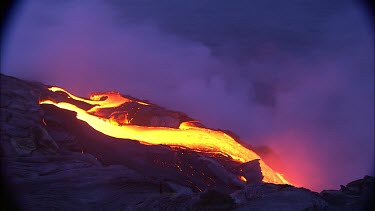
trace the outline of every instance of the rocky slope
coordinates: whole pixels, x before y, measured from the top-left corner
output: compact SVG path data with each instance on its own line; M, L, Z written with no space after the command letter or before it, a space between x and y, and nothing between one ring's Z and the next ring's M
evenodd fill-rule
M374 177L368 177L352 182L338 190L329 190L318 193L302 188L298 188L288 185L279 185L263 183L258 160L242 164L233 161L227 157L219 155L200 153L185 149L174 149L167 146L147 146L135 141L127 141L109 137L98 132L83 122L75 118L75 113L59 109L50 105L39 106L39 100L51 95L46 86L40 83L21 80L1 74L1 168L3 185L2 190L4 195L0 207L10 209L12 205L24 210L40 210L49 209L66 210L89 209L112 210L132 209L139 210L179 210L184 209L203 210L207 209L224 210L253 210L360 210L371 209L374 190ZM142 125L177 127L183 121L191 119L183 113L170 111L154 105L138 112L134 124ZM240 171L248 179L245 183L238 178ZM127 104L131 112L133 104Z

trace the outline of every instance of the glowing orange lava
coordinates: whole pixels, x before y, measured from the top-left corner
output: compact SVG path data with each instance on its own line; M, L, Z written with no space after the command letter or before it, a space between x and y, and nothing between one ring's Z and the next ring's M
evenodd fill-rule
M43 117L42 120L42 121L44 125L47 125Z
M240 180L244 182L248 181L247 180L244 176L240 176Z
M50 104L58 107L62 109L73 111L77 113L77 118L87 123L96 130L106 135L117 138L137 140L143 144L152 145L167 145L174 147L188 148L195 151L201 152L218 153L232 157L235 160L244 163L255 159L261 159L256 153L238 143L231 137L223 132L195 126L192 122L182 122L178 128L156 127L152 127L132 125L127 121L120 125L111 119L95 116L94 112L104 108L114 108L129 102L136 102L146 106L150 104L142 102L128 99L115 92L110 92L101 94L91 95L89 100L72 95L63 89L58 87L52 87L48 89L54 92L59 91L66 93L71 98L75 100L84 102L95 106L89 110L85 110L66 102L54 102L50 100L43 100L39 104ZM260 165L263 176L263 181L278 184L288 184L281 174L274 171L261 160ZM104 97L108 97L104 100L100 100Z

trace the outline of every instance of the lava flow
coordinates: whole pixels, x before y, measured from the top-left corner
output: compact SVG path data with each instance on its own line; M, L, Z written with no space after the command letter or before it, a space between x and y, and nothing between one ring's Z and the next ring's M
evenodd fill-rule
M227 134L223 132L195 126L190 122L182 122L178 128L156 127L133 125L129 121L125 121L126 124L121 124L109 118L98 116L97 112L105 108L115 108L126 103L135 102L145 106L150 105L147 103L130 99L123 97L120 93L111 92L91 95L89 100L78 97L73 95L61 88L57 87L52 87L48 89L54 92L60 91L65 93L74 100L81 101L94 106L92 109L85 110L67 102L54 102L50 100L45 100L38 102L41 104L50 104L58 107L62 109L73 111L77 113L77 118L84 121L96 130L106 135L117 138L136 140L143 144L152 145L167 145L174 147L188 148L195 151L201 152L218 153L229 156L236 161L244 163L255 159L261 159L256 153L240 144ZM260 165L263 176L263 182L279 184L290 184L284 179L282 175L274 171L261 160Z

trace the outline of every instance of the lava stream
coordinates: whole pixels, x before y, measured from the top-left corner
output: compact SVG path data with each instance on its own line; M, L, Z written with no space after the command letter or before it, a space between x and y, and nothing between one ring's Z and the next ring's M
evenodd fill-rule
M128 102L136 102L143 105L150 105L143 102L128 99L115 92L110 92L102 94L91 95L90 100L83 99L73 95L61 88L57 87L51 87L50 90L55 92L58 91L65 92L69 97L95 106L91 109L87 111L67 102L54 102L50 100L43 100L39 104L50 104L58 107L62 109L73 111L77 113L77 118L87 123L96 130L106 135L117 138L137 140L144 144L160 145L161 144L176 147L188 148L195 151L218 153L231 156L233 159L243 163L256 159L260 159L260 165L263 176L263 181L278 184L290 184L284 179L282 175L274 171L262 161L260 157L253 151L241 145L228 135L223 132L195 126L188 122L181 123L179 128L156 127L152 127L133 125L129 124L121 125L109 119L93 115L91 112L100 110L102 108L114 108ZM108 97L104 100L99 100L103 97Z

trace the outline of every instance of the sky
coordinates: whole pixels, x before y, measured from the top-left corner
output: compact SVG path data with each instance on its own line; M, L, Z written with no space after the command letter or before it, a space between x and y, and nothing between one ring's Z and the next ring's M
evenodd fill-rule
M344 184L367 175L374 175L374 39L373 16L365 6L356 1L342 0L304 0L277 1L263 0L230 2L222 0L166 1L150 1L87 0L53 1L34 0L19 2L13 11L4 31L1 52L1 72L24 79L40 81L47 84L60 86L75 94L86 96L92 92L116 90L143 100L147 100L169 109L181 111L198 120L208 127L230 130L239 135L242 141L254 146L269 146L279 159L269 164L279 170L294 184L318 191L325 189L338 189L340 184Z

